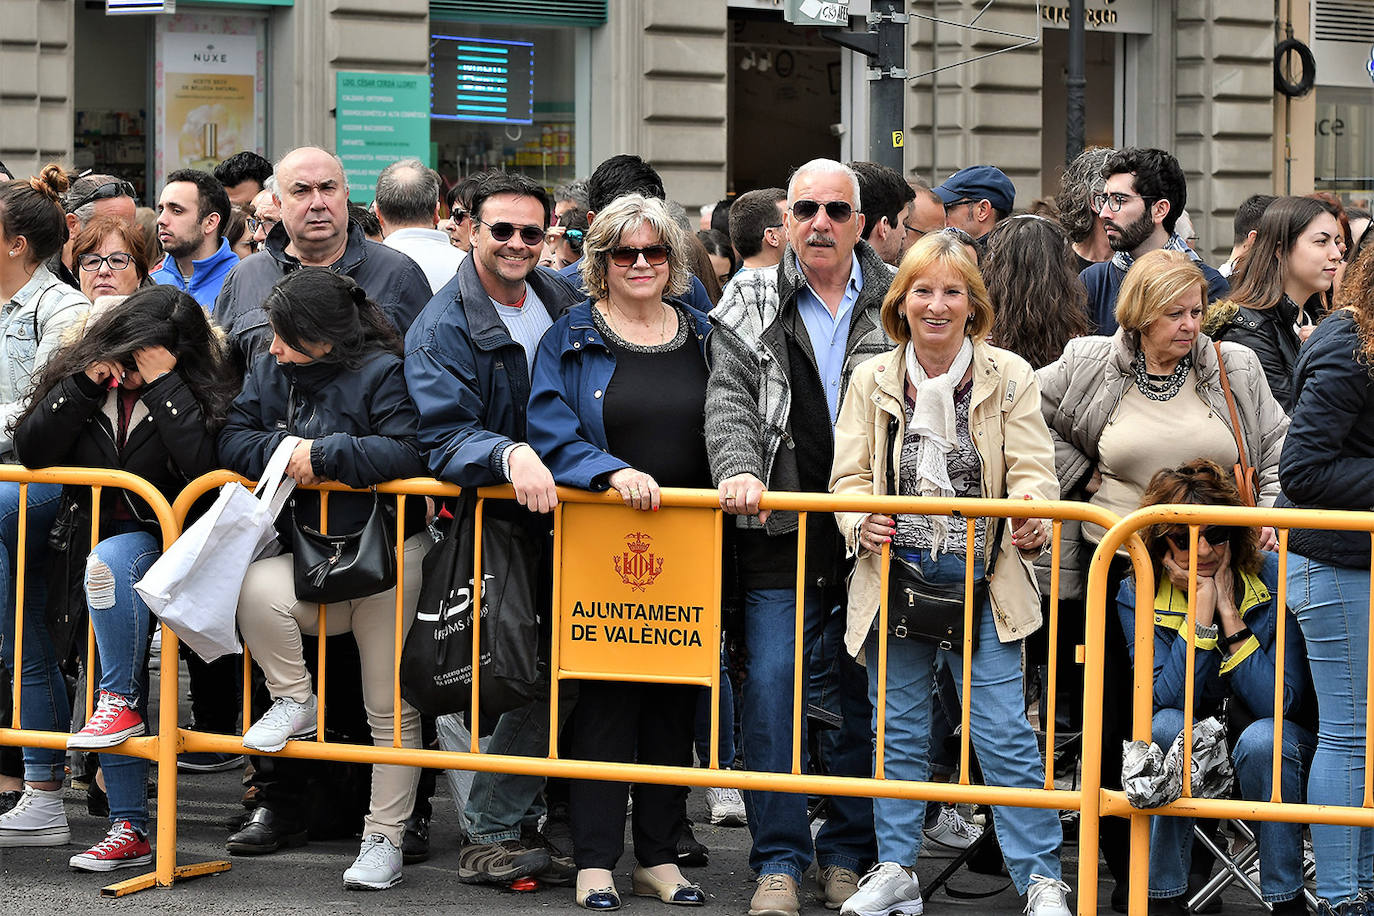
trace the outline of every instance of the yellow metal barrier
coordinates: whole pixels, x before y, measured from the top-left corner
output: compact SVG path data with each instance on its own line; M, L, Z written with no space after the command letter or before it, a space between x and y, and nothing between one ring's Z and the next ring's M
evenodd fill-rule
M1191 797L1190 779L1184 778L1182 799L1155 809L1133 809L1122 792L1101 790L1096 815L1129 817L1131 821L1130 914L1147 913L1149 850L1148 817L1154 815L1348 825L1374 827L1374 729L1366 733L1365 792L1360 807L1285 803L1281 802L1285 632L1290 623L1286 614L1278 614L1275 640L1274 741L1272 753L1272 792L1269 801ZM1367 512L1185 505L1157 505L1133 512L1107 531L1093 560L1088 588L1088 613L1099 639L1089 642L1088 659L1102 661L1101 615L1115 612L1116 596L1106 594L1106 570L1114 551L1129 542L1140 543L1136 535L1144 529L1158 524L1187 525L1191 535L1186 633L1193 632L1196 620L1198 531L1209 524L1275 528L1280 542L1276 607L1287 608L1288 534L1292 528L1369 532L1374 537L1374 516ZM1133 738L1150 742L1153 711L1153 647L1155 579L1150 562L1136 563L1136 630L1133 699ZM1089 731L1085 729L1084 832L1082 840L1079 897L1080 912L1090 912L1095 904L1096 875L1089 881L1086 866L1088 856L1089 788L1087 784ZM1190 640L1187 650L1183 735L1192 734L1196 646ZM1184 741L1183 774L1191 773L1191 746ZM1368 696L1374 700L1374 666L1370 666ZM1100 755L1101 730L1092 736L1096 755Z

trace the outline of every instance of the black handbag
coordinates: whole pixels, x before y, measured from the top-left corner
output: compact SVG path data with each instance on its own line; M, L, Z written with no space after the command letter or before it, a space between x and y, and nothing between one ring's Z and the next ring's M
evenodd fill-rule
M326 604L362 598L394 588L396 580L394 520L380 496L374 488L372 510L362 530L345 534L324 534L298 521L292 510L292 545L295 592L298 600Z
M961 649L964 641L966 584L964 580L956 582L933 582L927 579L919 569L893 553L890 557L888 592L888 634L896 638L917 639L947 650ZM975 617L971 649L976 652L978 645L977 611L987 598L989 584L997 561L997 525L991 521L984 536L993 558L986 565L984 575L974 579L973 590ZM889 494L898 495L894 470L890 461L887 470L887 489ZM894 417L889 424L889 448L897 432L898 423Z

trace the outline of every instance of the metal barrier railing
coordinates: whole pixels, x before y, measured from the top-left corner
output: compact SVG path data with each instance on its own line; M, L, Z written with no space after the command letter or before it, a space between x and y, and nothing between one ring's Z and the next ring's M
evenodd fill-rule
M1149 817L1153 815L1368 826L1374 825L1374 729L1365 736L1365 786L1360 807L1287 803L1281 801L1284 718L1284 683L1287 627L1295 625L1285 613L1276 614L1274 708L1274 736L1271 751L1272 794L1266 802L1234 798L1193 798L1191 791L1191 742L1183 741L1183 796L1178 801L1153 809L1134 809L1121 791L1102 790L1095 815L1128 817L1131 822L1130 913L1147 912L1149 857ZM1368 532L1374 548L1374 516L1367 512L1187 505L1157 505L1133 512L1107 531L1092 561L1087 594L1090 622L1095 618L1096 641L1089 639L1088 658L1102 660L1101 613L1115 613L1116 596L1106 594L1107 568L1115 551L1148 527L1163 524L1189 526L1188 612L1183 633L1195 632L1198 580L1197 546L1200 529L1210 524L1275 528L1278 538L1277 608L1287 608L1288 539L1291 528ZM1132 704L1133 738L1150 742L1153 711L1154 602L1156 585L1152 564L1136 564L1136 637ZM1084 827L1080 863L1079 912L1091 912L1096 906L1096 855L1083 854L1097 844L1088 840L1089 808L1087 773L1097 770L1088 763L1090 745L1094 758L1101 759L1101 730L1084 729ZM1183 735L1193 734L1196 644L1189 638L1186 649ZM1374 701L1374 668L1367 671L1368 697ZM1371 647L1374 651L1374 632L1371 628Z

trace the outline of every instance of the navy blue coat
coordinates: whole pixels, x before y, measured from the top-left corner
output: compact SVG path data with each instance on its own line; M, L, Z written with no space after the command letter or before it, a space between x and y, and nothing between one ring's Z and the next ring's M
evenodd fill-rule
M604 396L615 370L615 358L593 321L589 299L571 309L545 334L536 356L530 401L530 442L558 483L588 490L606 490L608 475L629 465L609 453L603 418ZM706 314L683 304L694 323L693 333L705 359L711 323Z
M406 334L405 381L423 421L419 433L430 471L438 478L465 487L505 483L499 463L506 446L527 440L526 419L531 379L524 348L510 336L480 281L473 257L465 258L454 277L430 301ZM534 270L526 281L554 321L580 298L570 284L550 271Z
M1115 311L1118 295L1127 273L1109 261L1091 264L1079 274L1088 292L1089 310L1098 327L1097 334L1103 336L1111 336L1119 326L1116 320ZM1229 283L1220 273L1208 265L1195 261L1208 282L1208 301L1213 302L1226 296L1230 291Z

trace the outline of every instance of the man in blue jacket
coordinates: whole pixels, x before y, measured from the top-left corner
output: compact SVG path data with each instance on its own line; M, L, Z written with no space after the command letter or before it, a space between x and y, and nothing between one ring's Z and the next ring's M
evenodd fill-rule
M532 359L542 336L560 314L581 299L572 285L551 272L536 270L551 212L551 202L544 188L525 176L495 171L479 184L472 197L472 250L455 275L427 304L406 335L405 373L410 393L421 415L420 439L434 475L464 488L512 483L519 503L533 513L548 513L557 502L553 476L527 442L527 407ZM469 831L459 857L459 881L506 884L518 878L537 874L545 880L569 880L574 871L571 859L558 853L554 859L542 838L527 827L538 820L530 813L544 781L541 777L494 773L477 773L465 812ZM549 715L543 700L501 715L487 749L488 753L538 757L547 753Z
M230 202L224 187L211 175L199 170L184 169L171 172L159 199L156 224L158 239L167 255L161 267L151 274L157 284L174 286L186 292L208 310L212 310L226 276L239 260L223 236L229 220Z

